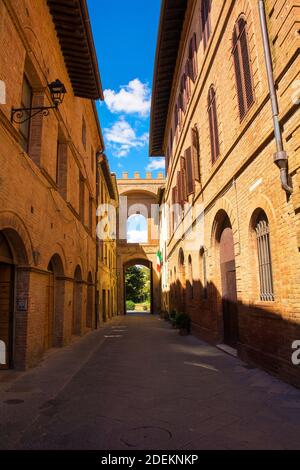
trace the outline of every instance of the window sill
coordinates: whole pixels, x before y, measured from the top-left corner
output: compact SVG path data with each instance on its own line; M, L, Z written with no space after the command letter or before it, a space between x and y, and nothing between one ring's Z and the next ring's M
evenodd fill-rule
M249 307L255 309L265 310L270 312L271 313L276 313L276 310L277 312L279 308L279 304L276 300L272 301L267 301L255 300L251 300L253 301L249 301Z

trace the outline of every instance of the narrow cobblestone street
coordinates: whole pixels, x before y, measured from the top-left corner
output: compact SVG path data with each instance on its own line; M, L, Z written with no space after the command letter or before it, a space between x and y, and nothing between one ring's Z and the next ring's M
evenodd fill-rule
M86 449L109 450L162 449L169 450L210 449L300 449L300 394L298 390L257 369L253 369L221 351L198 340L192 336L182 337L165 322L156 317L141 314L117 318L105 326L62 350L52 350L38 367L24 373L9 372L2 374L0 383L1 449Z

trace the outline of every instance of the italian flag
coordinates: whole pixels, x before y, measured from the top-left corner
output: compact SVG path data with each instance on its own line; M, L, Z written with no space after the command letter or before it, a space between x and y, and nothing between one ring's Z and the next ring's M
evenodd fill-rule
M159 250L156 255L157 257L157 270L160 274L161 270L163 264L163 260L162 255L160 250Z

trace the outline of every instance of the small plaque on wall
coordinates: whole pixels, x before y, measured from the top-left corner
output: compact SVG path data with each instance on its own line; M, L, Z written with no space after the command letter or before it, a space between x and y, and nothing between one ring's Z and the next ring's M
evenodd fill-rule
M17 299L16 302L17 311L27 311L28 302L27 299Z

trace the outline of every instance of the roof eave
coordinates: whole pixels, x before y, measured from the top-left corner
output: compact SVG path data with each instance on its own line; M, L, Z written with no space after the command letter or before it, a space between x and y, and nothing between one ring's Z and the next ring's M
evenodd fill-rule
M59 42L66 67L75 96L93 100L104 100L104 98L96 52L92 32L88 9L86 0L47 0L48 5L56 31Z
M151 105L150 133L149 148L149 154L152 156L160 156L164 155L163 144L169 105L171 94L173 81L177 60L179 47L181 40L182 29L184 24L185 16L188 4L188 0L175 0L163 0L161 9L158 36L155 60L153 83L152 89L153 89ZM168 58L168 67L171 67L166 80L164 77L164 84L160 77L160 69L164 66L163 61L164 60L163 53L164 52L162 46L163 36L167 31L167 26L176 22L176 27L172 30L172 26L167 33L174 36L173 41L173 55L170 53L164 55ZM164 86L167 90L163 105L157 105L157 97L159 90L162 95ZM157 114L161 114L160 118L165 124L159 125L156 124ZM174 15L175 10L178 10L178 14Z

